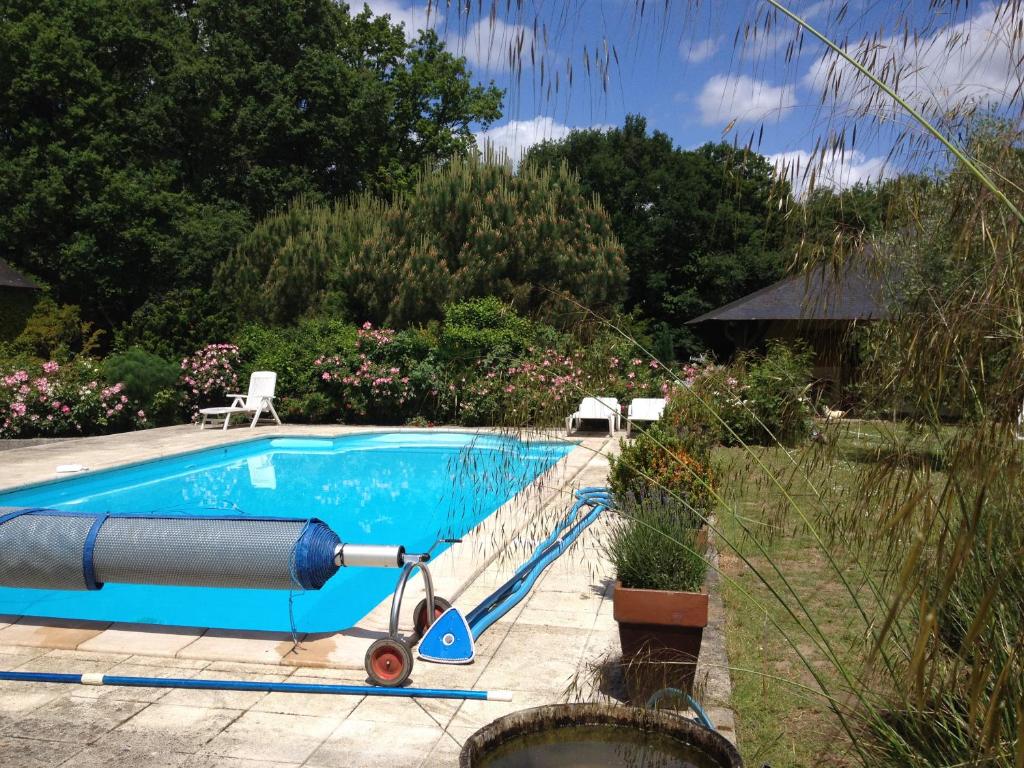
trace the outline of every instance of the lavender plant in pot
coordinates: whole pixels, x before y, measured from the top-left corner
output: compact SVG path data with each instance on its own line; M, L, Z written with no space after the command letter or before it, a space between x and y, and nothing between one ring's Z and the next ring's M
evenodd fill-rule
M693 505L694 500L706 506L711 478L705 464L691 457L674 441L642 436L634 445L626 446L613 467L612 482L619 500L619 516L608 538L608 553L615 566L614 617L618 621L625 682L632 701L641 704L657 689L671 687L692 690L703 631L708 619L708 595L702 588L706 572L706 533L702 519L704 510ZM693 461L692 472L677 475L676 466ZM623 482L624 475L651 478L642 483L635 481ZM673 468L664 472L661 457L667 453ZM658 440L657 450L640 442L646 439ZM629 473L623 471L623 462L634 462Z

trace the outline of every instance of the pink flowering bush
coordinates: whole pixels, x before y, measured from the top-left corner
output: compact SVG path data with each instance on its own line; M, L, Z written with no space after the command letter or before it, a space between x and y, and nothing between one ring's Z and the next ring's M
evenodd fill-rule
M470 425L496 424L535 425L559 422L585 391L585 377L577 356L562 353L554 349L540 350L529 348L526 356L508 364L496 361L479 369L476 376L461 381L459 419L463 423Z
M54 437L98 434L147 427L146 413L128 398L121 383L103 387L98 366L92 360L80 360L72 363L45 362L35 371L22 368L0 376L0 438Z
M181 361L181 382L184 392L185 405L191 410L193 421L197 418L199 408L211 405L224 405L227 394L239 392L239 378L237 372L240 366L239 346L228 343L217 343L207 345Z
M595 388L617 398L622 402L627 402L634 398L661 397L667 389L667 379L664 369L654 360L633 356L628 357L613 355L607 361L607 372L604 385ZM596 383L601 383L598 375Z
M392 329L375 328L368 321L357 331L356 350L347 354L321 355L313 361L313 371L321 389L329 395L345 418L350 421L372 420L390 422L400 419L405 413L414 396L414 386L402 363L392 351L396 333Z

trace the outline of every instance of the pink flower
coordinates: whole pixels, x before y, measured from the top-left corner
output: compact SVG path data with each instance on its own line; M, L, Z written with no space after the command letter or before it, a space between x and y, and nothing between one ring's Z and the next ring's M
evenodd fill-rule
M59 369L59 364L55 361L49 361L43 364L42 368L45 373L50 374L56 373Z
M140 419L144 419L146 418L145 413L142 409L137 412L137 417Z
M331 375L329 372L325 371L322 374L321 378L325 381L330 381L331 379Z
M69 406L65 405L61 407L61 410L64 415L70 414L71 410Z

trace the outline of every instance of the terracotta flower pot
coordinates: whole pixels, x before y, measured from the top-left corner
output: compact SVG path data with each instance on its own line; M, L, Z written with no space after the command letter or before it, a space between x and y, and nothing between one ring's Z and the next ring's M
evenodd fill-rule
M643 705L656 690L667 687L677 688L688 692L692 690L704 627L708 624L708 595L704 592L697 593L625 588L617 581L613 597L614 617L618 623L623 660L623 673L632 703Z

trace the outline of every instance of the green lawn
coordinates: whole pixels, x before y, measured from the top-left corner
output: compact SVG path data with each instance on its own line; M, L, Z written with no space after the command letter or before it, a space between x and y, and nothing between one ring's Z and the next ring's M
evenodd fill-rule
M851 741L822 698L805 689L821 690L808 665L814 668L834 694L841 695L843 681L838 666L770 591L775 589L805 624L804 609L822 631L839 661L853 676L864 651L865 624L855 607L855 600L839 578L840 570L852 585L861 585L863 580L842 532L844 515L859 514L853 492L858 472L874 463L892 428L881 423L853 422L836 429L825 445L815 444L787 452L784 448L719 449L715 455L725 506L718 511L720 536L733 545L719 544L727 620L726 631L739 740L746 764L758 767L768 762L773 768L852 765ZM826 547L837 563L833 566L811 532L837 532ZM918 455L927 454L928 440L902 434ZM867 601L866 588L853 586L858 599ZM780 479L776 485L769 471Z

